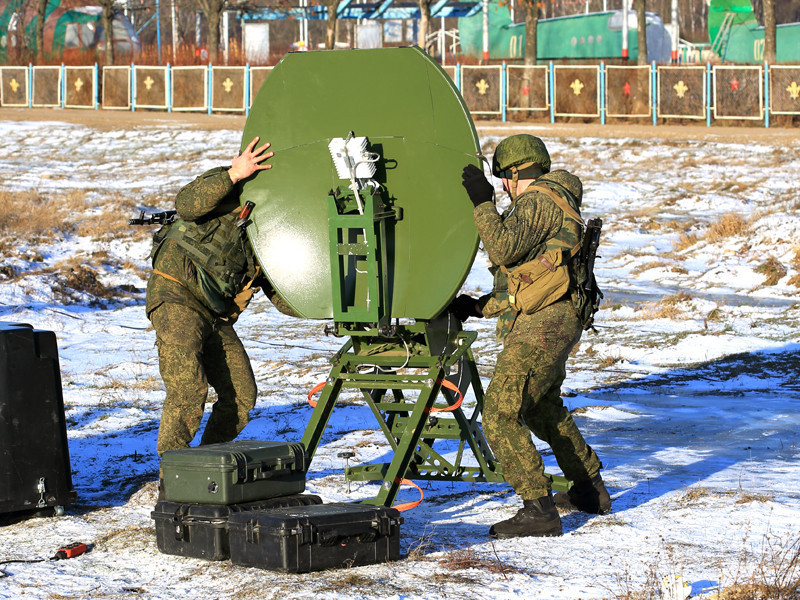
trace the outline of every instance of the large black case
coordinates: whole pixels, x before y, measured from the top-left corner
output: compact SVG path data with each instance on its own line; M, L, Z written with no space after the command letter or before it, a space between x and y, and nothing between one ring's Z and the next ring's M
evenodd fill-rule
M320 505L231 514L228 523L231 560L234 564L295 573L364 565L400 559L400 526L403 521L396 509L359 504L334 503Z
M323 503L319 496L307 494L280 497L261 501L227 505L219 505L178 503L163 501L157 503L151 515L155 522L157 546L161 553L211 560L226 560L230 555L228 536L228 519L232 514L283 507L317 505Z
M21 511L40 511L55 508L57 512L76 499L72 481L63 402L56 336L53 332L37 330L26 324L0 322L0 513L11 513Z

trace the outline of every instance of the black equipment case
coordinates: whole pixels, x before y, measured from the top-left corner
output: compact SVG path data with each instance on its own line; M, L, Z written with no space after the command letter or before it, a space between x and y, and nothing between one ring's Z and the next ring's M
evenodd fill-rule
M0 514L24 511L39 511L54 509L57 514L68 504L76 499L71 474L56 336L53 332L37 330L27 324L0 322Z
M361 504L333 503L301 507L283 508L267 511L241 512L231 515L228 522L231 560L234 564L295 573L373 564L400 559L400 526L403 521L396 509Z
M287 496L260 501L228 505L217 505L178 503L163 501L157 503L151 515L155 522L156 537L158 550L162 553L211 560L227 560L230 555L228 536L228 520L230 515L257 510L267 510L282 507L316 505L323 503L318 495L303 494Z
M164 452L161 463L161 476L164 482L164 499L172 502L210 504L234 504L302 493L305 489L306 455L302 444L294 443L242 440Z

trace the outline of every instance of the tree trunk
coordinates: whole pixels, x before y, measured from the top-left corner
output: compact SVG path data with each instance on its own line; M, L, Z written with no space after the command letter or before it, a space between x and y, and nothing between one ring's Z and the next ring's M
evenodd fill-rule
M763 0L763 7L764 29L765 38L764 59L767 63L774 64L776 60L776 30L775 7L774 0Z
M418 36L417 42L420 48L426 51L427 36L430 18L430 0L418 0L418 5L420 9L420 16Z
M105 43L104 62L106 66L112 66L114 63L114 48L113 25L113 18L114 14L113 7L113 0L102 0L101 5L103 9L102 16L102 20L105 36Z
M326 30L326 48L330 50L335 48L337 22L337 14L338 2L334 1L334 2L329 3L327 7L328 15Z
M49 0L38 0L37 7L37 20L35 33L36 55L36 61L38 65L42 65L44 62L44 27L46 16L46 8Z
M525 58L524 65L537 65L537 38L538 16L538 9L536 0L525 0L523 4L526 14L525 18L526 28Z
M648 64L647 57L646 28L645 5L647 0L634 0L634 7L637 14L637 42L638 46L637 57L637 65L644 65Z
M217 64L217 60L220 41L220 12L211 9L206 15L208 26L208 44L209 62L212 64Z

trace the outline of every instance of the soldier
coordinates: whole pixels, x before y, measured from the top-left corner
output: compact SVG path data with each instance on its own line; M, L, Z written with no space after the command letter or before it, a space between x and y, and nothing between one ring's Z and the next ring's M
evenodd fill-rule
M236 222L241 209L236 183L272 166L262 163L273 155L267 142L256 149L257 137L234 159L230 167L219 167L209 170L181 189L176 196L176 208L179 219L156 232L152 254L153 272L147 285L146 312L156 332L160 371L166 390L157 443L157 453L188 447L199 428L210 383L218 397L202 436L201 445L233 440L247 423L257 395L256 383L249 359L232 325L258 288L259 270L243 228Z
M505 342L484 399L483 428L487 439L503 469L508 482L523 501L523 506L514 517L491 526L490 535L497 538L562 535L562 524L555 504L569 504L583 511L600 515L611 511L611 500L599 472L602 466L595 452L587 445L559 395L568 356L580 338L584 323L582 317L585 299L578 289L585 274L571 259L581 246L582 222L579 213L583 188L579 178L563 170L550 172L550 157L543 142L535 136L524 134L508 137L497 145L491 169L513 201L501 216L494 206L494 188L478 167L470 165L463 169L462 182L474 206L474 221L490 261L495 284L492 292L477 299L461 294L450 307L462 321L469 317L498 317L497 336ZM562 286L514 287L514 297L509 298L509 272L523 265L539 269L546 275L557 274L557 257L565 257ZM545 476L542 459L531 440L531 432L550 445L562 472L575 483L567 495L552 496L550 479ZM533 309L519 310L522 297Z

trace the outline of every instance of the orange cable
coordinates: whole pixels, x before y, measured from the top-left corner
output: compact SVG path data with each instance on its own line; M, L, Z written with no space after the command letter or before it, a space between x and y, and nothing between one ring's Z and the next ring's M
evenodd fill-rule
M307 397L309 405L313 408L316 408L318 401L312 400L312 396L322 389L326 384L328 382L323 381L312 388Z
M417 507L424 499L424 494L421 488L416 484L412 481L404 478L400 482L401 485L409 485L415 487L420 492L420 496L419 500L413 502L409 502L393 506L393 508L401 512Z
M451 390L458 394L458 400L452 405L447 407L441 408L432 407L430 410L430 413L441 412L450 412L455 410L460 407L463 400L463 395L455 384L446 379L444 380L440 380L439 382L442 386Z

